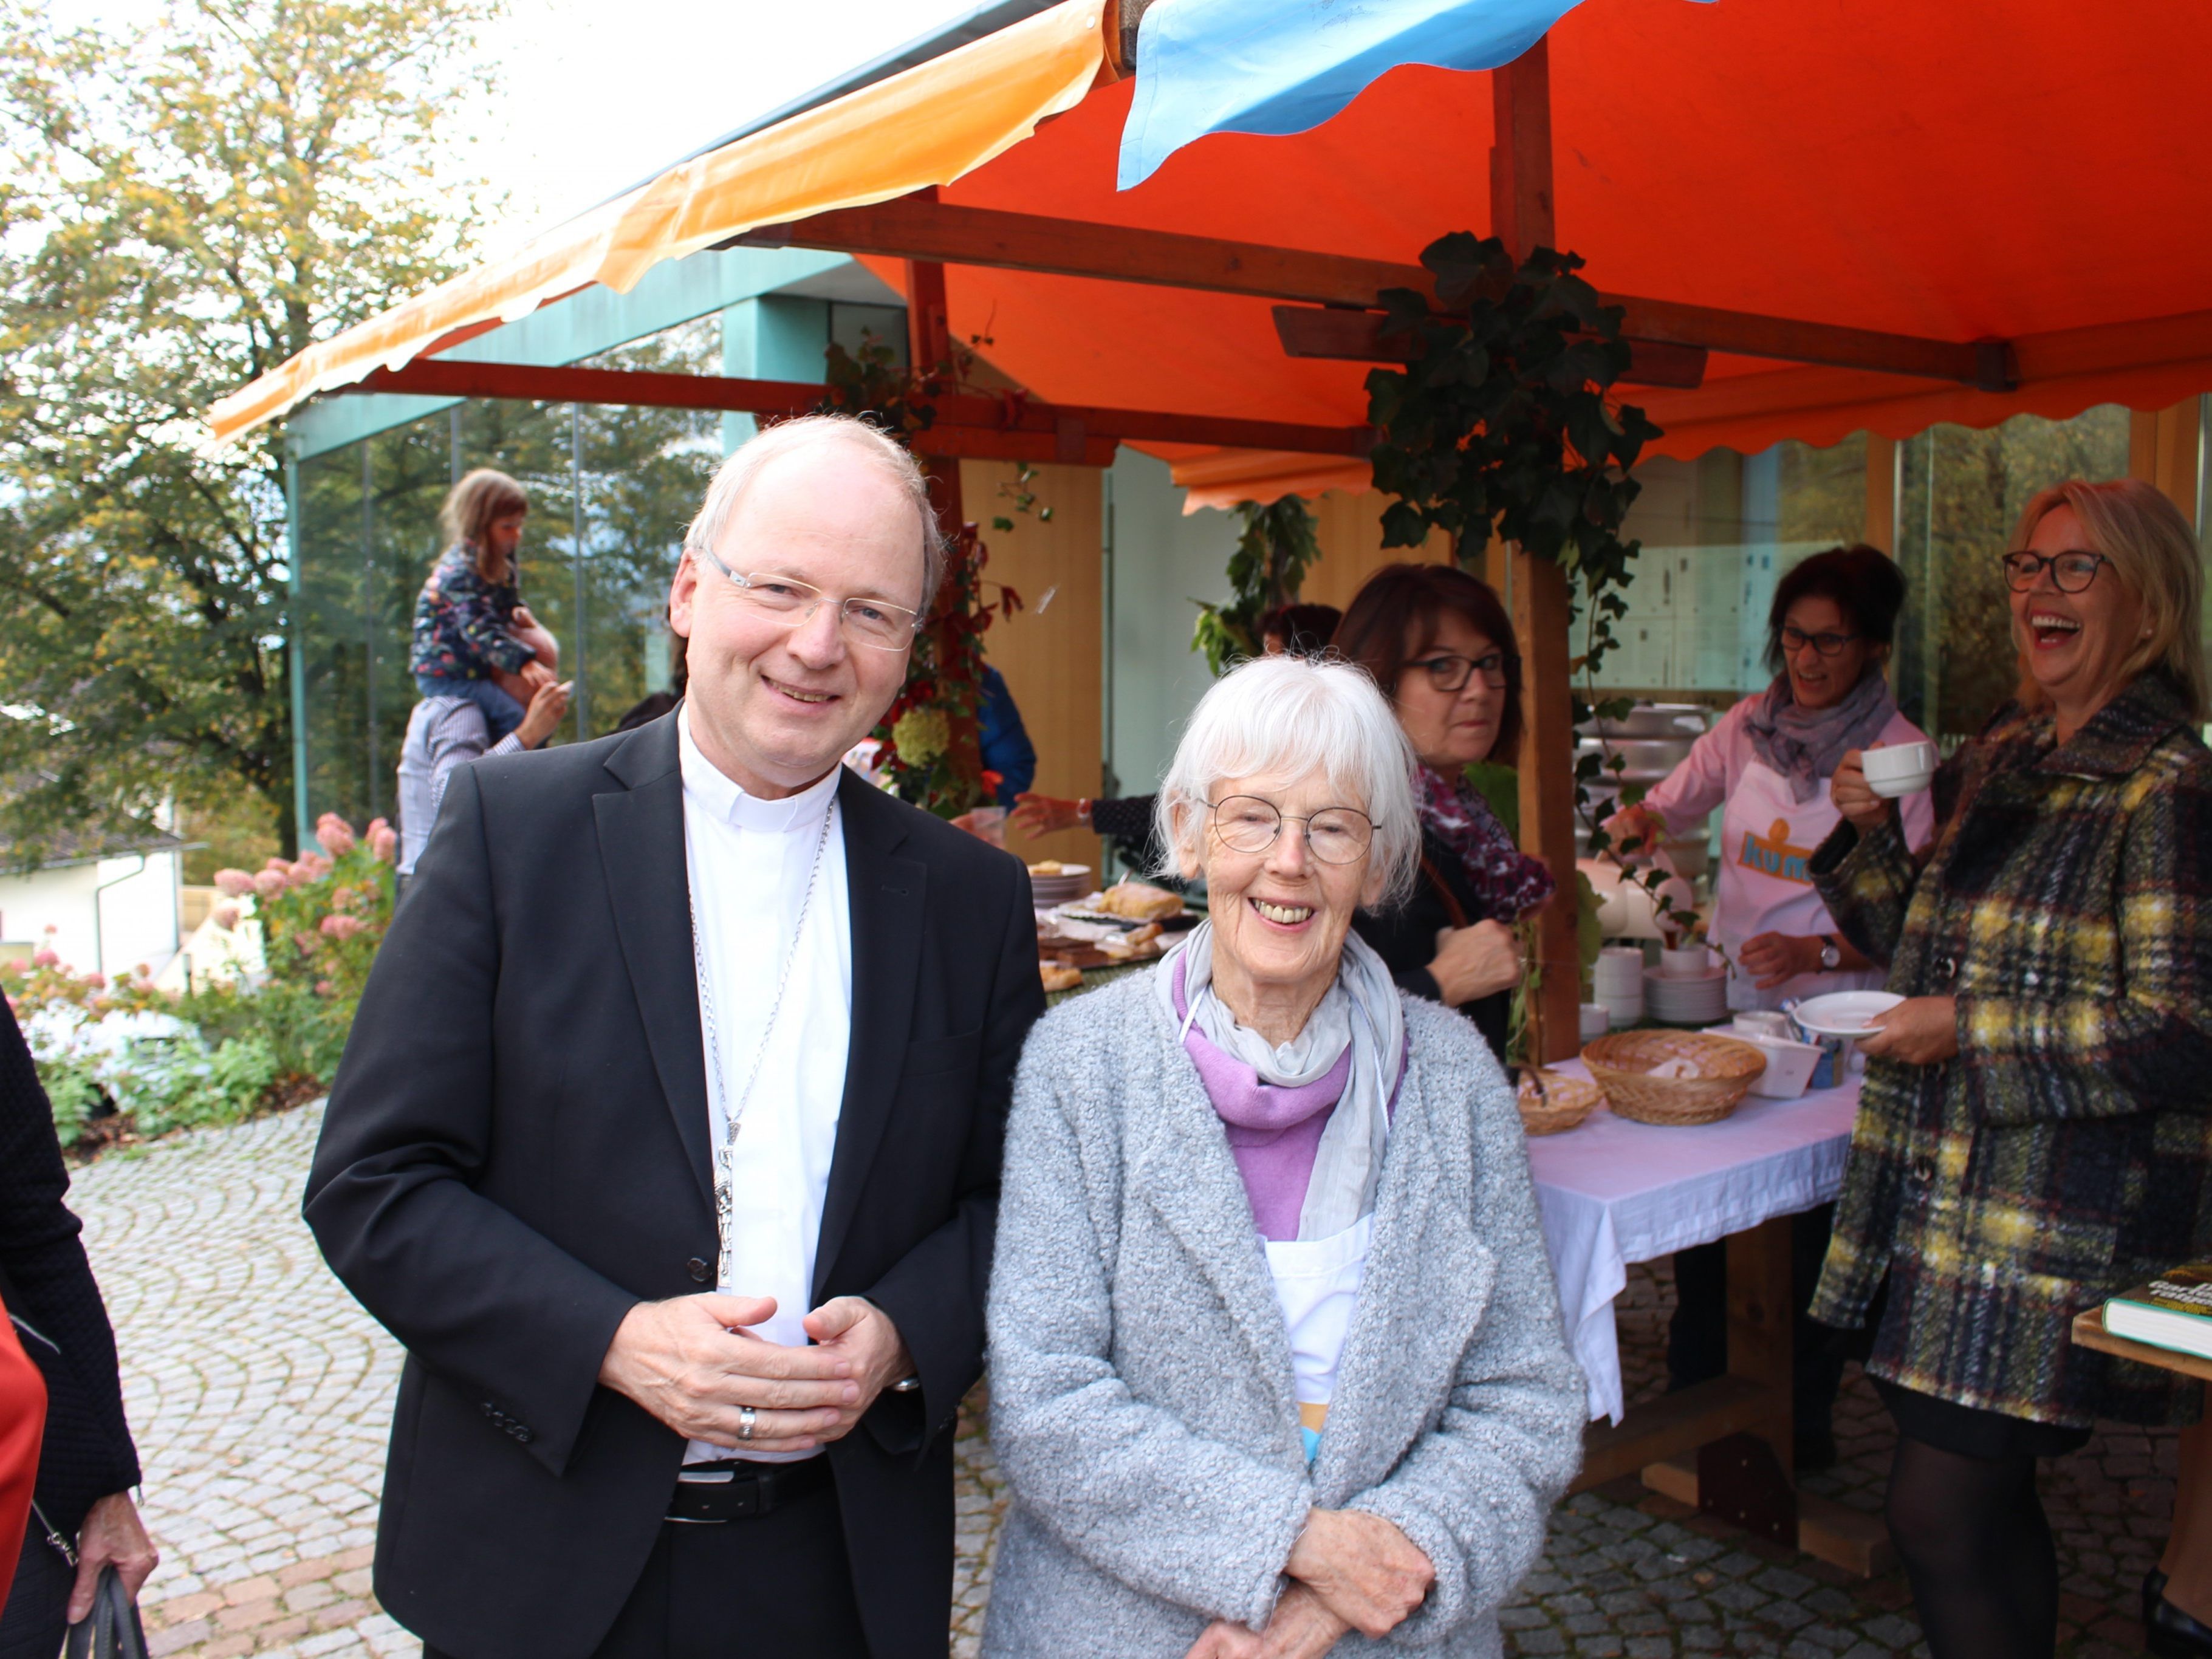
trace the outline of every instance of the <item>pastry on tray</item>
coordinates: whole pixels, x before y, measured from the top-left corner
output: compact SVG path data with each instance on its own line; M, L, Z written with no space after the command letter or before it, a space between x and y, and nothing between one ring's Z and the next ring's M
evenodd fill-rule
M1105 914L1153 923L1181 914L1184 902L1180 895L1143 883L1125 881L1104 890L1094 908Z
M1046 961L1040 964L1042 988L1048 994L1077 988L1082 984L1083 977L1080 969Z

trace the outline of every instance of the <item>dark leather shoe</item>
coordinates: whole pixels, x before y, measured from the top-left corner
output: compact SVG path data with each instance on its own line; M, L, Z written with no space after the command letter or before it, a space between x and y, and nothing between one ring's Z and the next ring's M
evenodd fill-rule
M2147 1631L2153 1622L2155 1609L2161 1600L2169 1578L2160 1569L2154 1566L2147 1572L2142 1583L2140 1595L2140 1621Z
M2147 1648L2162 1659L2206 1659L2212 1655L2212 1628L2173 1606L2163 1597L2164 1575L2159 1573L2160 1593L2148 1608L2148 1617L2144 1620ZM2151 1587L2147 1578L2145 1588L2147 1594Z

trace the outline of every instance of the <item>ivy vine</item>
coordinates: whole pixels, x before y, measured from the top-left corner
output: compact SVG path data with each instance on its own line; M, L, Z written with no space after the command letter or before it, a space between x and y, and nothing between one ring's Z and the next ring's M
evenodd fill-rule
M993 623L1023 608L1013 589L983 577L988 551L971 522L948 538L945 574L911 653L906 682L872 734L879 744L878 769L899 796L942 817L953 817L992 800L1000 779L982 768L977 728L983 672L982 635ZM960 389L973 354L961 353L950 363L902 369L894 348L865 330L856 351L832 343L825 353L827 393L815 412L848 415L872 423L908 447L934 422L936 399ZM1010 490L1017 511L1035 512L1034 470L1024 466ZM1000 516L994 526L1011 532L1012 521Z
M1403 288L1381 293L1382 337L1406 350L1405 368L1375 368L1366 378L1375 485L1397 497L1382 517L1384 547L1419 547L1436 529L1452 535L1461 562L1473 567L1494 534L1558 565L1566 576L1583 640L1570 667L1578 682L1574 721L1620 720L1633 707L1630 698L1598 699L1595 676L1613 648L1640 544L1619 533L1641 488L1632 471L1645 445L1660 433L1641 408L1618 401L1612 390L1630 365L1631 349L1621 335L1622 308L1607 306L1581 276L1582 258L1540 246L1516 265L1501 240L1458 231L1424 249L1420 263L1435 276L1435 298ZM1626 763L1607 747L1576 761L1577 805L1598 856L1610 851L1610 837L1593 818L1590 784ZM1663 872L1637 872L1665 920L1684 919L1658 890ZM1621 805L1641 798L1640 787L1621 791Z
M1267 504L1243 501L1236 508L1244 526L1227 570L1232 597L1224 605L1195 600L1199 611L1190 648L1205 653L1211 671L1218 676L1233 661L1261 653L1261 622L1270 611L1297 600L1306 572L1321 558L1316 521L1300 497L1288 495Z

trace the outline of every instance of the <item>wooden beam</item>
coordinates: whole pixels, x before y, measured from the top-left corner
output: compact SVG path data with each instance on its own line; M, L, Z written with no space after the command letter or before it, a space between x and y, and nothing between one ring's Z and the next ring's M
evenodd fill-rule
M1085 465L1109 465L1114 446L1127 441L1364 457L1374 443L1371 429L1152 411L1046 404L1022 398L957 394L936 402L937 422L916 441L921 453L1036 461L1078 460ZM379 370L348 390L745 412L770 416L805 414L829 395L824 385L689 374L419 359L398 370Z
M1382 289L1401 287L1432 295L1431 274L1415 264L904 198L755 229L722 246L790 246L1228 293L1279 301L1370 308ZM1626 308L1624 332L1640 339L1738 354L1983 385L2011 371L2004 343L1954 342L1608 294L1604 300Z
M1646 1466L1696 1450L1699 1446L1765 1422L1772 1409L1765 1390L1741 1378L1725 1375L1630 1407L1620 1424L1595 1423L1584 1429L1583 1465L1569 1490L1578 1492L1626 1475L1638 1475Z
M1494 142L1491 155L1492 230L1516 260L1524 259L1537 246L1558 246L1553 202L1553 148L1549 91L1547 38L1540 38L1520 57L1492 71Z
M1273 309L1277 331L1287 356L1296 358L1401 363L1412 361L1409 349L1402 343L1384 342L1381 331L1383 319L1380 313L1331 307L1277 306ZM1631 339L1632 361L1619 383L1692 390L1702 385L1709 355L1703 348Z

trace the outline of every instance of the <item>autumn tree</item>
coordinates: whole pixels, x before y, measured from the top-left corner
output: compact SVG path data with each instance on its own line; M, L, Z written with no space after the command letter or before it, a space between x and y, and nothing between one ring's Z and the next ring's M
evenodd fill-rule
M292 842L282 434L267 428L220 452L206 441L208 404L315 342L431 285L455 267L478 217L476 183L454 176L453 114L477 90L473 42L495 0L179 0L164 22L145 29L62 28L43 10L0 3L0 777L9 781L1 829L19 843L173 797L188 805L257 794Z

